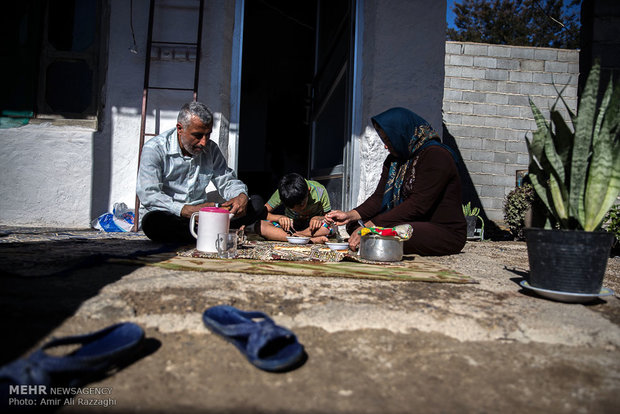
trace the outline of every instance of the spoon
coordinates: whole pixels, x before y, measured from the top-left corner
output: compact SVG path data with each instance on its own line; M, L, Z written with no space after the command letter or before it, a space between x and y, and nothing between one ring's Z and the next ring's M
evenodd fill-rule
M333 235L334 233L335 235L338 243L348 242L348 238L346 238L341 235L339 230L337 226L334 226L333 223L330 227L332 231Z

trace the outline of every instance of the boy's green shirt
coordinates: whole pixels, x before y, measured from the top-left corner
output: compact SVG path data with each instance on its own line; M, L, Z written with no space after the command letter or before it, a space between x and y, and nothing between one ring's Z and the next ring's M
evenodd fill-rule
M308 220L315 216L321 216L331 211L331 207L327 191L323 185L315 181L309 180L304 180L307 182L309 189L308 202L305 209L301 212L297 213L285 206L285 214L286 216L295 220ZM278 207L282 204L278 190L276 190L270 198L267 203L274 209Z

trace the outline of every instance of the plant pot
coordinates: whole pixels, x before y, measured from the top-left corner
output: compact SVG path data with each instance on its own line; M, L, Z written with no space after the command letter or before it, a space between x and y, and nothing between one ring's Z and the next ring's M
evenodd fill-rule
M528 283L532 286L539 288L563 292L596 294L600 292L613 239L613 234L606 232L591 232L571 230L548 230L536 228L526 228L524 230L528 252L530 270Z
M465 216L466 221L467 225L467 237L473 237L475 236L475 232L477 220L477 216Z

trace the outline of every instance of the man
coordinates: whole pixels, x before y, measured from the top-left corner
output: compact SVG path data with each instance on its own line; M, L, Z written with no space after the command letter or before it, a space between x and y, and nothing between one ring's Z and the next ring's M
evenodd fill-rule
M263 212L263 200L257 196L252 197L252 203L248 204L249 199L247 186L237 178L235 172L229 168L218 146L210 138L213 126L213 115L203 103L191 102L183 105L178 115L176 127L164 132L148 141L143 147L137 181L137 194L146 211L141 222L144 233L153 241L165 241L188 242L195 240L189 230L189 220L192 214L204 207L219 206L215 202L207 202L206 188L211 181L225 201L220 205L229 209L235 216L231 222L231 227L236 228L253 223L260 219L259 215Z

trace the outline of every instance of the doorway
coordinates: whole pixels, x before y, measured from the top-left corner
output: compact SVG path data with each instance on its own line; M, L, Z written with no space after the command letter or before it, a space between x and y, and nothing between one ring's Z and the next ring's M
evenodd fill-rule
M294 172L320 182L327 187L333 208L342 208L343 195L346 191L344 166L346 142L351 138L351 73L350 66L352 23L351 13L353 0L309 0L292 2L287 0L245 0L244 15L239 125L238 175L248 186L251 194L260 194L266 201L277 187L278 182L283 175Z

